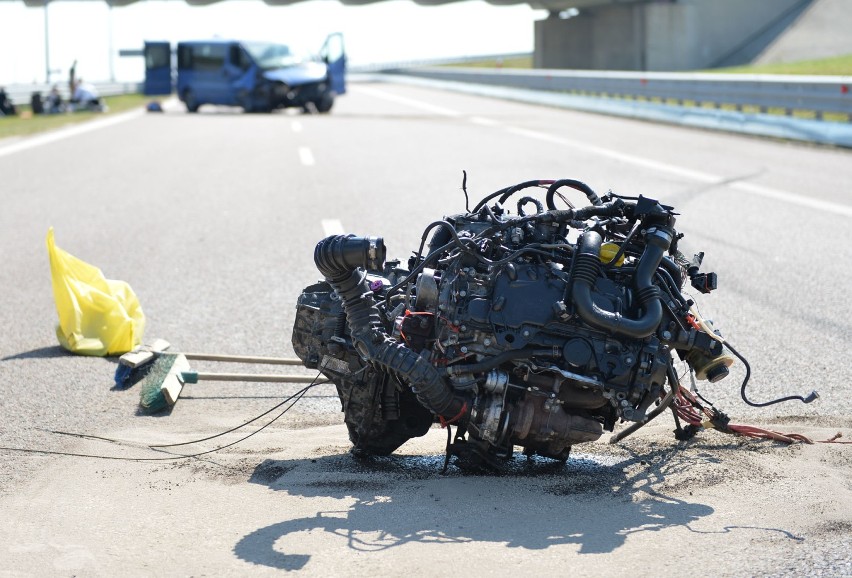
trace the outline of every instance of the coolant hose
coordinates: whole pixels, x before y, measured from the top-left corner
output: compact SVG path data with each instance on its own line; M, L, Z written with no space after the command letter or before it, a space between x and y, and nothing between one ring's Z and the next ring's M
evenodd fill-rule
M458 417L464 408L467 400L456 395L450 386L427 360L389 336L383 329L381 317L363 269L380 269L385 259L385 249L382 238L337 235L326 238L317 244L314 255L316 266L340 298L347 318L354 347L365 359L394 373L410 386L419 401L433 413L449 419Z
M571 295L578 314L584 322L599 329L637 339L642 339L652 334L660 324L663 312L660 300L660 290L652 282L653 276L672 240L672 233L661 228L653 228L646 235L646 247L639 261L635 275L634 283L640 305L644 308L644 313L637 319L626 318L619 313L602 309L592 300L592 290L599 275L600 265L600 249L602 241L601 235L594 231L588 231L580 236Z

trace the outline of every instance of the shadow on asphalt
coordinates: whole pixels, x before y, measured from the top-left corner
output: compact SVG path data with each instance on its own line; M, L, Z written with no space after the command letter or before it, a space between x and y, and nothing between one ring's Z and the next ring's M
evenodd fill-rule
M56 345L34 349L29 351L19 353L0 358L0 361L5 361L29 359L49 359L63 357L72 357L75 355L60 346Z
M305 498L337 498L348 504L339 511L320 511L314 516L287 520L261 528L240 539L233 551L241 560L278 569L293 570L304 568L312 556L297 551L303 537L295 534L322 531L344 538L349 548L367 552L381 551L413 542L438 544L488 542L511 548L543 550L556 545L577 544L579 554L610 553L622 546L631 534L688 525L713 513L713 508L667 495L658 490L670 469L688 467L687 460L670 447L638 457L576 456L563 463L517 455L511 466L502 474L468 475L453 467L442 475L444 456L394 456L361 460L348 454L297 460L267 460L256 467L249 481Z

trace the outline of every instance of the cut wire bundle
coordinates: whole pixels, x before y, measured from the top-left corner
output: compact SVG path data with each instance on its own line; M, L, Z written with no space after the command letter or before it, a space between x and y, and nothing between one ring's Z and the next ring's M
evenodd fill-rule
M173 454L167 457L136 458L123 456L114 456L68 452L30 448L6 447L0 445L0 450L47 455L58 455L113 460L142 462L163 461L171 461L198 457L226 449L248 439L273 424L292 408L309 390L316 386L328 383L328 380L317 381L322 374L318 374L311 383L286 398L265 412L245 422L227 430L203 438L182 442L167 444L147 444L132 441L80 433L51 430L44 430L49 433L107 442L125 446L161 451L171 448L205 442L231 433L251 424L285 405L284 409L268 422L250 433L230 443L212 449L190 454Z
M762 439L769 439L789 444L798 442L807 444L820 443L829 443L848 444L852 442L839 440L842 434L838 433L828 440L814 440L804 435L796 433L782 433L750 425L736 424L729 423L729 417L708 403L709 407L702 405L696 394L677 384L672 409L677 419L687 423L691 431L680 430L685 432L685 437L689 437L700 429L714 429L724 433Z

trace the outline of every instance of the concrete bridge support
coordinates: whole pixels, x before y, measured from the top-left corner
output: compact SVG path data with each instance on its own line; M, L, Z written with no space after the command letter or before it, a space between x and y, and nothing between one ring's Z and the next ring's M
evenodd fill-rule
M555 68L665 71L691 70L733 65L750 62L810 4L812 0L665 0L643 2L608 4L582 10L578 15L563 20L555 11L546 19L536 23L534 67L539 68Z

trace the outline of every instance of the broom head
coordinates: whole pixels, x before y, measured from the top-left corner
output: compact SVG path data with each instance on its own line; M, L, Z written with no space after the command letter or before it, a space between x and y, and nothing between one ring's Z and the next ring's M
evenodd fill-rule
M191 369L188 361L183 354L161 354L154 361L146 376L141 380L140 393L140 407L144 413L155 413L175 404L181 392L184 382L180 374Z

